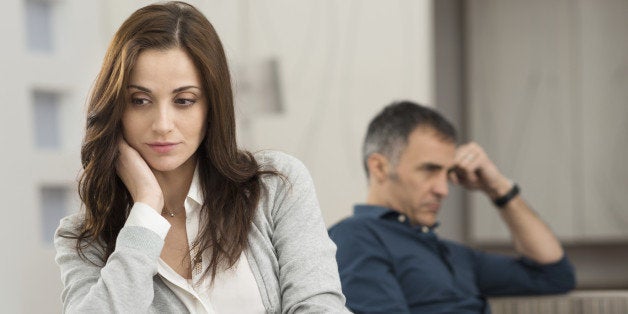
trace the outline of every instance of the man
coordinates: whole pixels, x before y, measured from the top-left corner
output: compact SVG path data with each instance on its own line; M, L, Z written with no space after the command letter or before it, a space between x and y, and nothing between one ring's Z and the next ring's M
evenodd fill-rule
M364 143L363 160L369 183L367 204L355 206L353 216L338 223L329 230L330 237L337 243L337 258L343 289L349 308L358 313L489 313L485 296L561 293L573 289L575 282L573 270L559 242L550 230L528 206L520 195L518 186L502 174L477 143L468 143L457 148L454 127L436 111L411 102L398 102L388 106L371 121ZM496 210L509 228L515 248L522 256L518 258L484 253L453 242L440 239L434 232L441 203L448 194L448 181L471 190L481 191L496 204Z

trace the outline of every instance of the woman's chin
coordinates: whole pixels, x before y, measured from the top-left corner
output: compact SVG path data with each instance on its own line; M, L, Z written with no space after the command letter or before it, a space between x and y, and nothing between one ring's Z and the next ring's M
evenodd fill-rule
M169 172L177 169L183 164L179 162L161 160L159 161L152 161L154 162L149 161L148 163L149 167L155 171L162 172Z
M190 167L195 167L195 159L191 157L183 160L181 158L163 157L161 158L151 159L147 159L147 163L152 170L160 172L169 172L180 169Z

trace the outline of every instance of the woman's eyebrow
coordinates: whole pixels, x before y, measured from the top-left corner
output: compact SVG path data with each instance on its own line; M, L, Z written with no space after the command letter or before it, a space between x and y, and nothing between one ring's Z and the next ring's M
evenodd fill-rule
M127 89L134 88L147 93L151 93L151 90L147 88L140 86L136 85L132 85L132 84L127 86Z
M187 90L192 88L201 90L200 89L200 88L196 86L192 85L189 85L185 86L179 87L173 90L172 93L176 93ZM149 93L153 92L149 89L148 88L132 84L131 84L126 87L129 88L127 89L134 88L147 93Z
M172 93L176 93L189 89L193 88L201 90L200 89L200 88L196 86L190 85L186 86L184 86L177 88L172 91Z

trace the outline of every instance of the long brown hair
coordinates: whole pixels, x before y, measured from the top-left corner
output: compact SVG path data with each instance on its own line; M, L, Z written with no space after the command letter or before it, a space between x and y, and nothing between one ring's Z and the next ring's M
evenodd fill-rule
M191 247L196 249L195 261L206 250L210 250L211 259L206 274L211 271L212 280L219 267L232 267L248 244L247 238L261 192L261 176L268 173L277 174L272 171L262 171L251 153L237 149L233 98L229 70L221 42L211 23L194 7L181 1L146 6L136 11L124 22L115 35L108 49L88 102L87 126L81 152L82 163L84 170L79 181L79 193L85 209L85 219L77 239L77 249L83 258L83 248L96 242L104 248L103 263L107 260L115 248L116 239L125 222L133 202L129 192L115 172L115 164L119 154L117 144L121 136L121 119L125 106L125 89L129 75L139 54L146 49L167 49L178 47L186 51L198 69L209 107L206 124L207 128L205 137L197 151L197 156L201 187L204 198L199 235Z

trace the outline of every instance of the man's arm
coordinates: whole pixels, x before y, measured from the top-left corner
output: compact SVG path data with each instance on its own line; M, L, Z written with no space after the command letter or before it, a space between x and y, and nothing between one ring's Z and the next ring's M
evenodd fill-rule
M526 203L519 195L500 210L501 217L506 223L512 236L515 249L524 256L541 264L547 264L555 262L561 259L564 254L563 250L558 240L549 228Z
M508 226L516 250L525 257L541 264L547 264L559 261L563 257L564 252L558 240L549 228L528 205L521 196L517 195L502 207L499 211L502 218ZM484 151L477 143L472 142L458 147L455 158L456 165L450 177L453 182L472 190L482 190L492 201L505 195L513 188L513 183L500 172Z
M520 258L516 258L509 256L487 253L470 249L472 258L475 265L476 282L483 296L528 295L539 295L560 293L564 293L572 290L575 286L575 278L572 266L566 256L557 262L549 264L540 264L524 257Z

